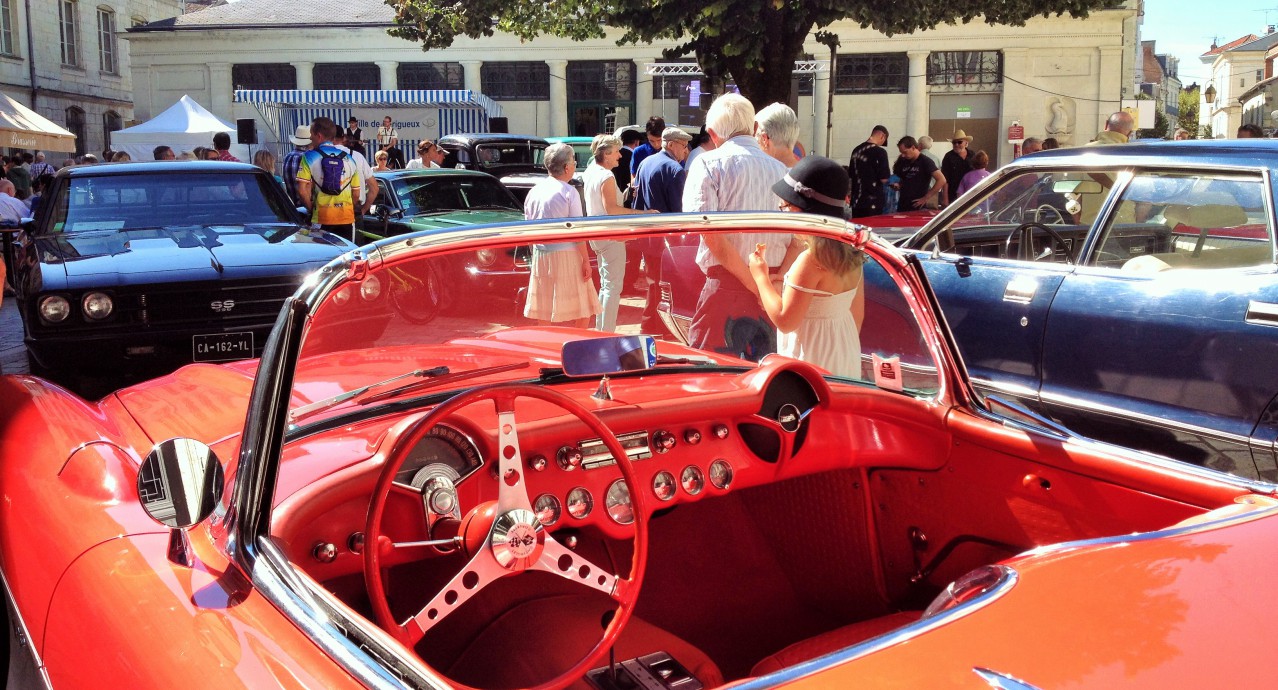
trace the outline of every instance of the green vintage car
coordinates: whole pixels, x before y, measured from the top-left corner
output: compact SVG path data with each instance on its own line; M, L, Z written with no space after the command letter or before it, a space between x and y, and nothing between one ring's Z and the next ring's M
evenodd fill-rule
M391 236L426 230L472 225L508 222L524 218L521 205L510 192L497 178L482 172L448 168L383 171L375 175L379 185L379 195L363 221L358 244L364 244Z
M357 242L361 245L403 234L523 220L522 206L503 183L488 173L452 168L432 169L400 170L376 173L379 189L378 197L362 220ZM503 252L484 250L454 254L429 263L430 273L411 277L429 284L429 289L418 292L431 298L413 305L398 305L401 315L422 324L457 303L458 295L483 294L516 304L522 289L528 285L528 249L522 246Z

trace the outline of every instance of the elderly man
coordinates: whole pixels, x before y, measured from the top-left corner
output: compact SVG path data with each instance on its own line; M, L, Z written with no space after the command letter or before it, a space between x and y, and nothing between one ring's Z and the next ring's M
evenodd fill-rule
M594 286L587 245L583 242L562 242L558 243L533 244L530 281L523 315L544 325L557 323L587 329L601 308ZM555 143L545 149L543 161L549 175L531 188L524 202L525 217L529 220L582 217L582 197L570 183L576 170L575 152L569 144Z
M26 205L16 198L16 189L12 182L6 179L0 178L0 225L15 226L20 224L23 218L29 216L30 212Z
M775 330L761 308L747 261L757 244L765 244L764 260L773 269L788 267L803 247L789 234L765 233L741 233L733 235L702 234L695 261L707 277L689 329L690 344L698 348L756 360L775 350ZM726 94L716 99L706 114L707 131L717 147L697 158L689 169L682 202L684 212L745 211L774 211L777 207L772 185L787 174L786 166L762 151L753 135L755 110L749 101L738 94Z
M1042 140L1036 137L1029 137L1024 140L1022 144L1022 155L1027 155L1041 151L1043 148Z
M1131 114L1125 111L1117 111L1109 116L1102 132L1098 133L1095 139L1086 145L1099 145L1122 144L1127 143L1131 134L1135 128L1134 120Z
M636 177L632 183L635 188L635 209L676 214L682 211L682 200L686 179L683 163L689 155L691 136L678 127L668 127L661 133L662 147L660 152L646 158L640 166ZM643 258L646 299L640 323L641 330L646 333L661 333L664 329L657 310L660 300L661 263L664 247L664 239L645 238L639 241Z
M788 106L780 103L773 103L758 112L755 117L755 138L763 151L783 164L787 169L792 168L797 164L799 159L795 152L799 131L798 115Z

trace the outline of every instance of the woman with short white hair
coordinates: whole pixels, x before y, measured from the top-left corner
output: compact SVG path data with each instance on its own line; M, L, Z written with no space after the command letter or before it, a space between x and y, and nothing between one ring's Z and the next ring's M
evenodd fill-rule
M799 125L797 115L789 106L781 103L773 103L758 112L755 116L755 137L764 152L781 162L788 168L793 168L799 159L794 150L799 134Z
M620 162L622 141L614 135L600 134L593 139L591 146L594 160L583 173L584 188L583 193L587 216L623 215L645 213L624 206L621 202L621 196L613 171ZM626 270L626 250L624 241L614 240L596 240L588 244L597 253L601 287L598 296L601 307L595 326L601 331L615 331Z
M594 289L588 251L583 242L533 244L530 283L523 315L544 325L560 324L589 329L592 317L601 310ZM569 144L557 143L546 148L543 160L549 176L532 187L525 201L524 209L527 220L581 217L581 197L570 182L576 169L574 151Z

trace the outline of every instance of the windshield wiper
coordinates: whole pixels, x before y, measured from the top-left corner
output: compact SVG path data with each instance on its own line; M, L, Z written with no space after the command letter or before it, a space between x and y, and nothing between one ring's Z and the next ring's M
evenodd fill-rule
M497 204L488 204L484 205L471 205L468 210L495 210L516 211L520 210L511 207Z
M451 373L447 366L441 366L428 369L418 369L358 388L302 406L290 412L289 418L291 423L295 423L300 419L342 403L362 395L373 389L408 378L437 378Z
M527 368L531 365L527 362L518 362L509 364L488 367L447 374L447 367L441 367L446 373L427 380L409 383L390 390L366 396L362 392L357 394L356 404L364 405L400 395L410 391L420 390L450 383L518 369Z

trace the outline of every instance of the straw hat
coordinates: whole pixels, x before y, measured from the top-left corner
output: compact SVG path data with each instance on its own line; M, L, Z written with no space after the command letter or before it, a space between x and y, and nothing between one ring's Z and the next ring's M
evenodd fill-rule
M951 142L956 141L961 139L966 141L970 144L974 138L971 136L966 134L964 130L958 129L951 138Z
M310 145L311 141L310 136L310 125L305 124L296 126L295 134L289 139L293 144L299 146L303 146Z

